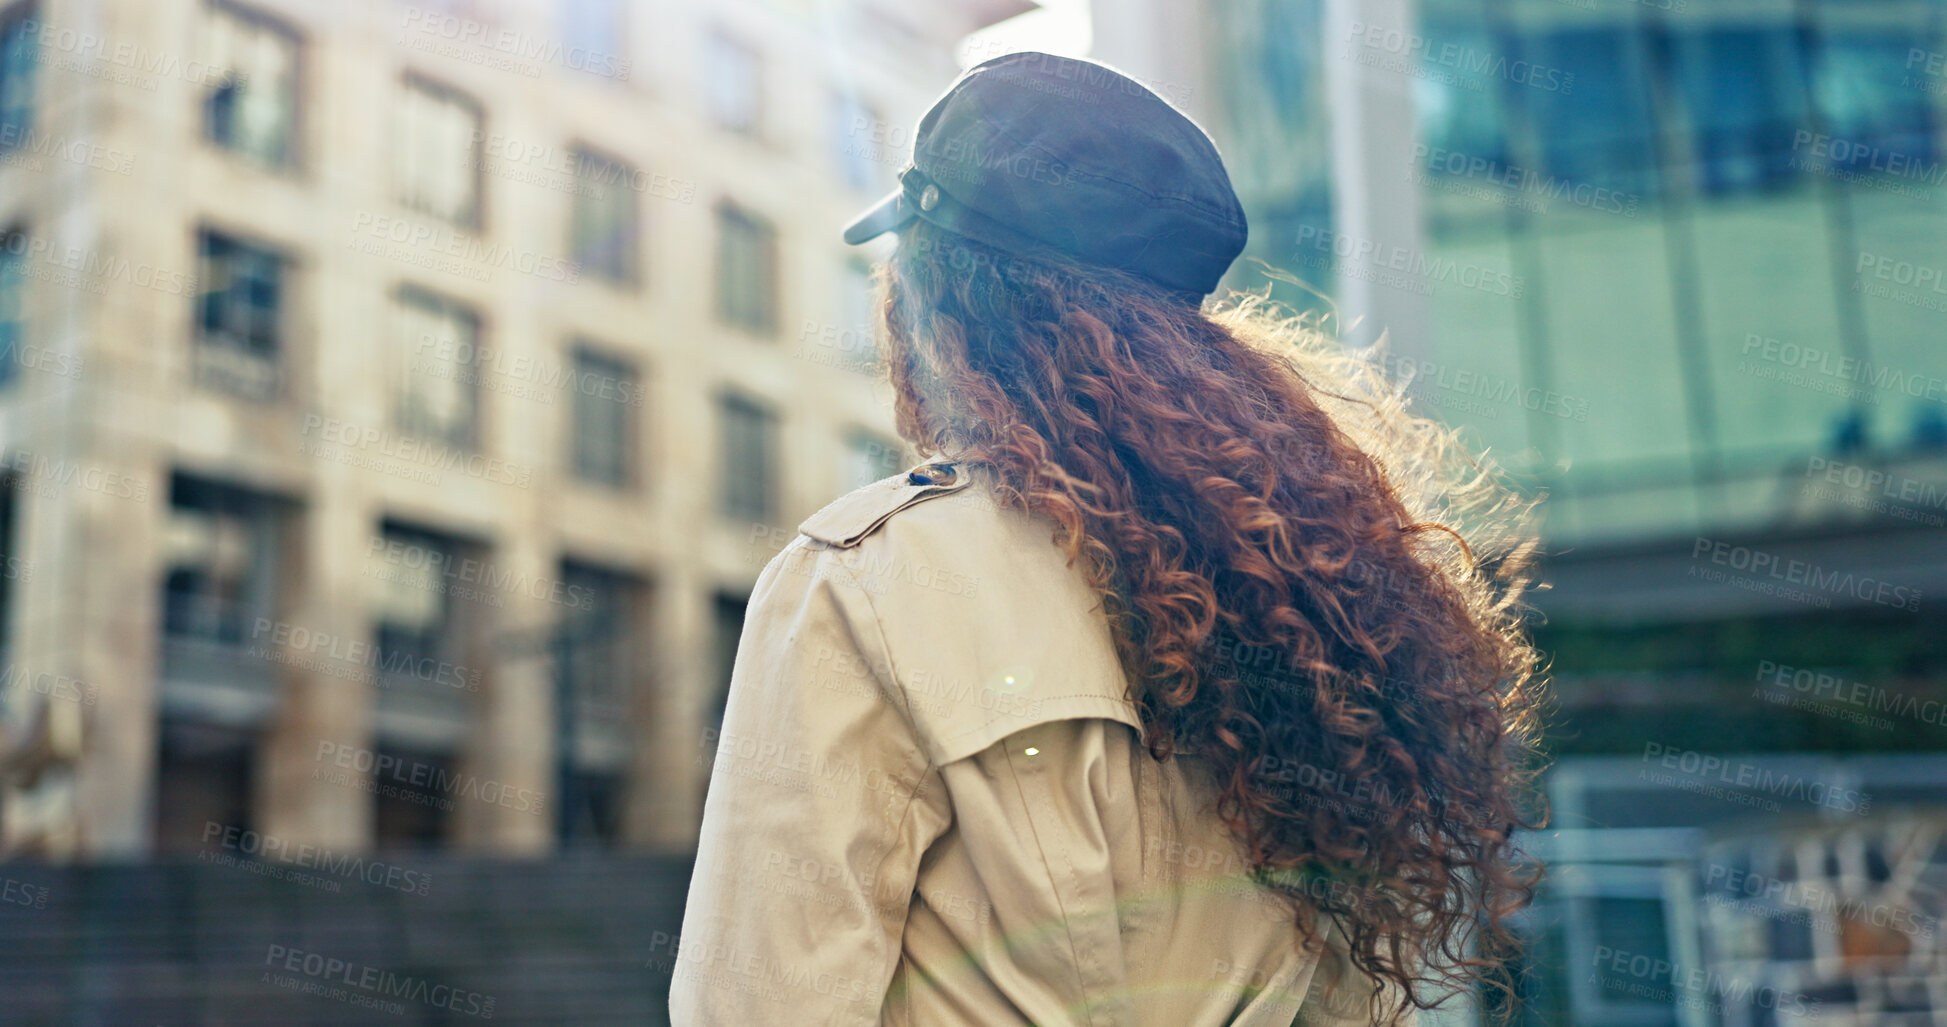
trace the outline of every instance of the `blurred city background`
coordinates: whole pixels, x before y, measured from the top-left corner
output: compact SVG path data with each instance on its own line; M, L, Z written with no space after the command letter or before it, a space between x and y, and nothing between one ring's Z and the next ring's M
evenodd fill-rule
M869 259L839 242L839 226L894 183L919 115L960 69L1016 48L1092 56L1127 70L1212 131L1251 217L1251 247L1227 282L1328 314L1349 346L1369 347L1424 411L1459 426L1545 500L1548 589L1534 598L1561 705L1551 729L1553 826L1528 841L1553 872L1525 922L1528 1025L1947 1024L1947 366L1947 0L347 0L0 0L0 1021L10 1024L664 1023L684 886L744 601L759 570L827 500L917 461L896 438L869 322ZM1470 1024L1495 1010L1457 1001L1432 1022Z

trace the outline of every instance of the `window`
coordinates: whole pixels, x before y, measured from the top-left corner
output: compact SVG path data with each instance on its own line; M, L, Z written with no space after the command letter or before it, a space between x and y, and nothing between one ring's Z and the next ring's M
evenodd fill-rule
M767 221L732 204L724 203L718 206L717 308L719 316L726 322L756 332L771 333L776 326L777 246L774 230Z
M298 92L299 43L295 33L263 16L219 1L209 7L208 65L203 104L203 133L209 141L267 167L279 167L294 163Z
M475 446L477 431L478 359L480 319L462 304L408 285L397 292L394 309L396 346L404 365L396 413L398 426L403 433L460 447Z
M711 706L706 727L713 730L721 727L737 651L747 612L748 597L719 592L714 598L712 610L712 646L714 650L717 686L715 699Z
M629 77L630 63L622 54L626 48L626 25L621 0L563 0L561 11L565 44L561 59L571 69L602 77L625 81Z
M243 831L258 828L253 813L254 782L260 747L260 734L173 715L159 719L156 735L157 740L153 838L157 849L170 854L213 849L220 843L206 833L210 823Z
M851 188L862 191L871 191L887 183L884 170L899 161L895 156L890 159L887 150L890 144L878 113L851 93L841 92L834 95L832 110L832 135L834 150L842 179Z
M882 480L898 473L906 467L904 448L899 442L870 431L856 430L848 435L846 443L846 481L844 486L847 491Z
M173 477L164 550L163 630L166 640L236 649L259 642L257 621L275 619L276 545L274 504L268 497L184 475Z
M711 117L720 127L754 136L759 131L762 112L762 94L761 71L758 56L751 48L721 32L711 33L703 55L706 101Z
M611 845L619 839L626 778L636 718L634 702L639 669L638 627L643 611L642 584L633 576L571 560L563 560L560 575L565 597L557 672L565 676L559 684L572 705L568 793L565 797L564 842L587 840Z
M847 259L845 263L839 292L842 306L841 321L835 334L838 363L858 371L868 373L876 372L882 366L876 340L876 297L869 264L859 259Z
M1656 125L1642 54L1642 32L1626 22L1608 26L1566 29L1525 39L1520 54L1537 66L1573 70L1572 88L1552 92L1528 87L1513 93L1530 123L1544 171L1557 179L1644 197L1661 195L1662 169L1654 164Z
M197 375L203 383L258 398L267 398L276 392L277 363L281 346L285 259L274 251L207 229L200 236Z
M566 657L564 672L577 709L577 727L590 729L613 728L627 736L626 721L631 712L631 696L637 669L632 643L637 636L637 621L641 613L641 583L630 575L571 559L561 563L563 651ZM589 752L580 752L578 759L585 762L594 759Z
M578 148L574 155L577 185L572 205L570 240L572 259L585 271L617 284L634 285L638 280L638 232L639 220L635 169L623 162Z
M20 551L17 535L19 496L19 478L10 474L0 477L0 663L5 663L5 656L12 644L12 616L16 601L15 582L18 575L17 568L25 569L24 557L18 555ZM0 688L0 698L4 698L4 690Z
M484 558L479 546L453 536L392 521L384 522L369 572L375 583L375 724L382 741L438 752L449 751L464 739L472 693L482 688L480 662L469 655L469 641L479 607L500 600L493 587L503 573Z
M405 749L378 745L375 762L392 770L383 774L373 807L373 836L375 845L382 849L425 849L441 847L449 837L452 810L459 801L480 801L460 774L457 761L448 754L427 750Z
M578 347L573 354L572 399L572 466L577 478L614 487L623 487L632 481L634 418L631 411L642 393L634 369L624 362Z
M1670 40L1676 56L1674 72L1694 130L1695 165L1702 189L1710 193L1753 191L1795 178L1792 143L1796 126L1804 121L1803 89L1794 70L1804 64L1795 35L1784 26L1722 28L1683 33Z
M720 399L720 420L723 451L719 465L722 476L722 508L726 515L760 522L769 520L774 515L776 419L769 409L757 401L735 394L727 394Z
M26 239L22 232L0 232L0 386L13 379L19 363L24 334L24 318L25 284L27 272Z
M398 107L395 155L399 202L410 208L467 228L480 226L480 179L483 114L476 102L452 89L423 78L408 75Z
M0 13L0 151L24 145L32 126L33 100L33 76L36 65L37 27L34 4L22 3Z

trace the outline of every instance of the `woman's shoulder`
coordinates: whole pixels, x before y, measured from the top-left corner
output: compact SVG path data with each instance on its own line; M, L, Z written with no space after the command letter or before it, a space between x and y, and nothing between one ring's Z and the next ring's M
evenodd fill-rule
M878 636L932 757L939 763L965 757L1015 730L1046 720L1085 716L1118 720L1140 730L1095 590L1054 544L1052 521L994 503L992 481L978 468L930 463L856 491L808 518L794 547L826 569L827 577L848 583L872 623L867 634Z
M935 462L923 464L856 489L834 500L803 521L798 527L800 533L818 542L840 549L858 547L887 524L894 515L925 501L959 493L971 498L977 493L972 488L976 476L973 470L954 463Z

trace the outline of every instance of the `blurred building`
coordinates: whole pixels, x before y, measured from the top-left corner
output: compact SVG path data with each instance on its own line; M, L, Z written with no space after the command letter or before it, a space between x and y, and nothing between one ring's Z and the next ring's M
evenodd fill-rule
M1458 426L1547 500L1548 590L1533 599L1562 707L1552 727L1554 830L1534 843L1557 869L1536 915L1530 1022L1618 1025L1778 1023L1814 1006L1843 1022L1931 1022L1947 1004L1947 965L1938 933L1947 863L1933 843L1947 812L1947 157L1947 10L1934 3L1651 0L1225 0L1193 4L1096 4L1096 55L1162 87L1212 129L1252 219L1251 255L1302 280L1273 286L1292 306L1332 311L1350 345L1389 344L1375 353L1426 413ZM1246 260L1231 284L1266 284Z
M0 623L5 704L4 850L91 859L200 848L229 829L345 851L409 844L521 853L580 843L681 851L693 835L743 605L756 574L804 516L840 493L905 466L871 344L865 264L837 238L843 222L892 183L918 115L956 71L952 45L970 31L1030 8L1024 0L739 2L276 0L8 0L0 5Z

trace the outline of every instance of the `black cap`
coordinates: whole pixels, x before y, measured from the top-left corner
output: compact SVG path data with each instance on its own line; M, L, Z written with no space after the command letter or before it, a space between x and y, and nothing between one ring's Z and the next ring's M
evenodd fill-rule
M1247 221L1215 146L1200 126L1147 88L1103 64L1034 52L1016 52L981 63L960 77L920 120L911 165L900 176L901 188L853 221L844 231L845 242L856 245L917 218L1009 252L1031 255L1052 250L1086 263L1134 272L1174 290L1208 295L1244 247Z

